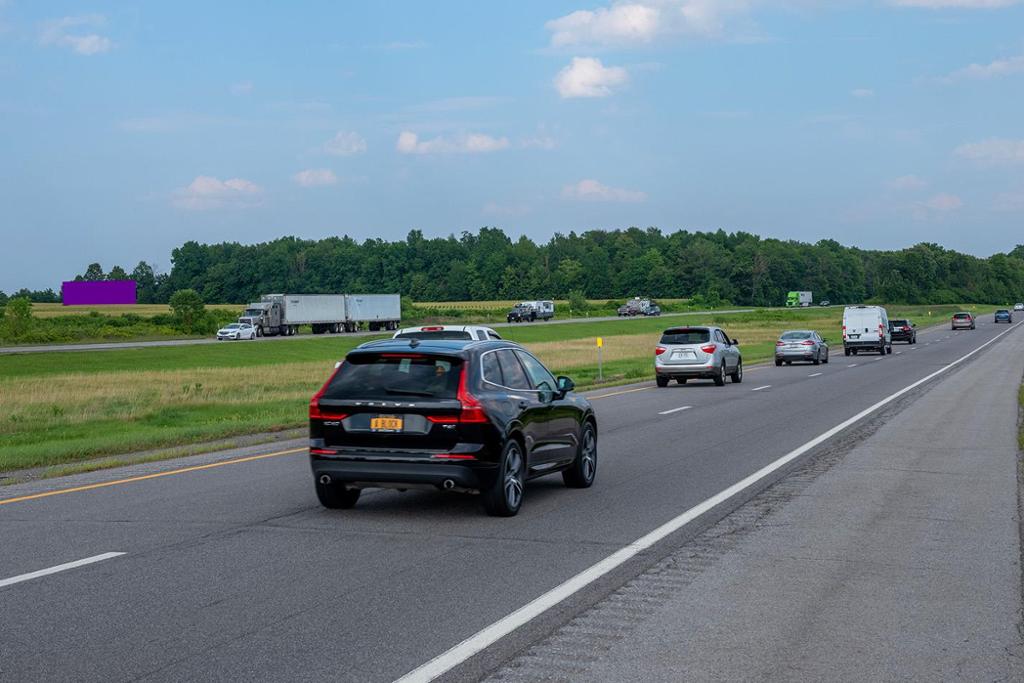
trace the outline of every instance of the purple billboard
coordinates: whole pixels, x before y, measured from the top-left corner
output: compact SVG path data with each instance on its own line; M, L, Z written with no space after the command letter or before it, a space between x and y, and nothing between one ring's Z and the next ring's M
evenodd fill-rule
M111 281L66 281L62 283L62 305L95 305L118 304L136 304L136 282L132 280L115 280Z

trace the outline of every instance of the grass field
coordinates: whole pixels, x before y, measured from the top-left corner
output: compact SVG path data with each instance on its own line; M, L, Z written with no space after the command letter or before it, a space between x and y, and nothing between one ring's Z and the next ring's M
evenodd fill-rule
M307 402L345 352L368 339L332 336L294 342L236 343L185 347L166 347L94 352L29 354L0 357L0 471L78 462L104 456L303 426ZM581 388L597 384L596 336L605 338L603 351L605 383L616 383L653 377L652 352L664 327L683 324L721 324L730 336L739 339L746 364L770 359L778 333L787 328L813 328L832 341L838 340L842 309L772 309L743 314L708 314L683 318L621 320L553 325L534 323L501 329L503 336L527 345L556 373L572 376ZM891 317L913 317L921 327L947 318L956 306L891 307ZM993 307L973 307L980 312Z
M171 312L169 306L165 304L104 305L65 306L57 303L34 303L32 307L33 316L41 318L50 318L68 315L88 315L95 311L102 315L115 315L134 314L143 317L150 317L156 315L167 314ZM206 307L210 309L241 312L245 308L245 304L211 304Z

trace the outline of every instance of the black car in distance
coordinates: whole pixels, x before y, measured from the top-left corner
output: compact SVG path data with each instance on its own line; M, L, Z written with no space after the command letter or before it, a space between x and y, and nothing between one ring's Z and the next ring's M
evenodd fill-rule
M894 342L901 341L910 344L916 344L916 325L910 319L892 319L889 321L891 332L891 340Z
M560 472L567 487L588 488L594 481L597 464L597 421L589 401L573 392L574 384L568 377L555 378L533 355L515 343L500 341L392 339L365 344L351 351L310 403L310 456L317 497L326 508L352 508L364 488L422 488L480 494L485 511L494 516L513 516L520 510L527 479Z

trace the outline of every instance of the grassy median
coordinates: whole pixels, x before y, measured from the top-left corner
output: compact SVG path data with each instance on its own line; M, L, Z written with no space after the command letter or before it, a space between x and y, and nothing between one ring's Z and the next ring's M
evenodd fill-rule
M0 356L0 471L77 462L94 458L303 426L308 398L320 386L337 360L353 347L368 340L341 335L275 342L227 342L215 345ZM597 385L596 337L603 337L604 381L609 384L652 378L652 352L664 327L686 324L718 324L740 342L747 365L770 358L778 334L786 328L812 328L835 342L839 339L842 307L787 310L771 309L742 314L725 314L558 324L533 323L502 329L502 335L530 347L555 373L572 376L582 388ZM946 319L957 306L891 307L891 317L912 317L921 326Z

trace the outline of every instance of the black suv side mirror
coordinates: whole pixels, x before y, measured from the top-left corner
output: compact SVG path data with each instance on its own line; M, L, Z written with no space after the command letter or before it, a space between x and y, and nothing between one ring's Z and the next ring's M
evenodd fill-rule
M575 383L571 378L564 376L560 376L557 378L558 390L563 397L568 393L575 389Z

